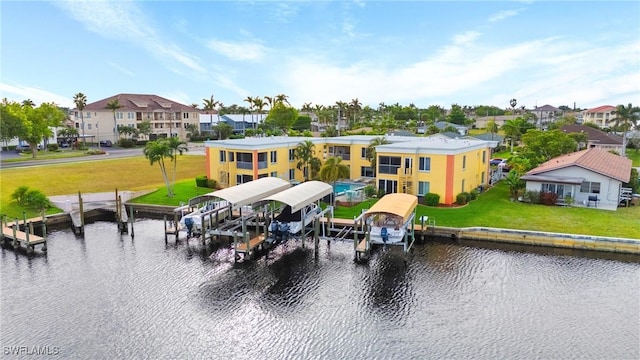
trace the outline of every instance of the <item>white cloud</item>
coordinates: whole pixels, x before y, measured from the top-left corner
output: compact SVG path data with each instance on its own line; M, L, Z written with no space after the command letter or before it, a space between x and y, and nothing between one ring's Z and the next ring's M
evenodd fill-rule
M206 72L204 68L199 65L194 56L190 56L182 49L156 33L152 24L147 19L144 13L138 8L136 3L127 1L64 1L54 3L71 15L74 19L83 24L90 30L104 37L132 43L143 48L162 61L172 60L194 71L201 73ZM176 69L169 64L169 68Z
M516 16L516 15L524 10L523 8L519 9L502 11L491 16L488 21L491 22L495 22L503 20L510 17Z
M213 39L208 41L207 46L211 50L221 54L233 60L238 60L259 61L264 58L268 50L266 47L259 43L241 42L235 43Z
M479 32L475 31L467 31L467 32L455 35L454 38L454 44L457 45L466 45L473 42L474 41L481 35Z
M108 65L109 65L120 72L131 77L135 77L134 73L115 63L111 62L109 62Z
M23 100L30 99L38 106L43 103L48 103L53 102L58 105L64 107L73 107L73 100L67 97L56 94L36 87L32 87L17 85L12 85L0 82L0 93L2 93L2 97L12 101L22 102Z

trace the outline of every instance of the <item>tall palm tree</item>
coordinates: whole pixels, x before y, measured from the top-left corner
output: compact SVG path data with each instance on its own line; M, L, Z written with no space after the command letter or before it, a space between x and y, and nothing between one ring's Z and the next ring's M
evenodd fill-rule
M81 117L82 130L83 144L86 145L85 130L84 118L83 114L83 110L85 107L87 102L87 98L86 97L83 93L80 92L74 95L74 102L76 106L76 107L80 113Z
M35 104L31 99L27 99L22 101L22 106L25 107L31 107L31 108L35 107Z
M213 130L212 113L215 110L217 114L217 108L219 104L220 106L222 102L214 100L214 95L211 95L210 99L203 99L203 108L207 114L211 115L210 116L210 126Z
M284 94L277 94L275 98L275 102L281 103L285 103L290 106L290 104L288 100L288 96Z
M325 182L330 184L335 187L335 183L339 180L344 179L348 179L350 175L350 170L347 165L342 163L342 157L329 157L326 161L322 166L320 170L319 175L320 179ZM331 197L335 207L335 196L335 195Z
M249 108L248 108L251 114L252 123L253 125L254 113L254 97L248 96L243 100L243 101L247 102L249 106Z
M501 128L505 133L511 140L511 153L513 150L514 142L519 141L520 137L529 129L535 127L524 119L520 117L516 117L518 118L506 120Z
M119 98L115 98L111 100L110 100L105 107L107 109L111 110L113 114L114 127L113 128L114 142L114 146L117 142L117 135L118 133L116 119L116 110L117 110L123 107L119 102Z
M622 130L623 134L623 146L621 155L625 156L627 143L626 139L628 139L626 135L628 131L636 127L640 126L640 107L635 107L630 103L626 107L623 105L618 105L612 113L615 115L614 124L618 131Z
M384 137L376 137L370 141L369 145L366 151L366 156L367 160L371 163L371 168L375 176L376 172L377 164L377 159L376 146L382 145L389 144L389 141Z
M169 151L171 161L173 164L173 170L171 182L172 194L173 192L173 188L175 184L176 178L177 159L178 155L182 155L183 153L188 151L186 142L180 140L176 137L171 136L165 140L167 144Z
M309 180L310 175L310 166L312 161L315 157L315 146L313 142L309 140L304 140L298 144L294 151L294 156L298 161L296 165L297 169L303 170L305 177L305 181Z
M262 118L263 110L266 105L266 104L263 99L257 96L256 96L253 101L253 105L258 114L257 122L256 120L253 124L255 130L256 126L257 128L257 124Z
M168 142L163 139L147 142L143 151L146 158L149 159L151 165L158 164L162 173L163 179L165 183L167 190L168 197L173 197L173 190L168 176L167 171L165 160L166 158L172 159L172 154Z
M355 125L357 116L359 114L362 109L362 103L356 98L354 99L352 99L349 105L351 112L352 117L352 121Z
M267 104L271 109L273 106L276 102L275 97L265 96L264 95L264 100L265 98Z
M494 136L498 131L498 126L495 121L495 119L494 119L487 121L487 129L486 127L487 132L491 133L491 138L493 141Z

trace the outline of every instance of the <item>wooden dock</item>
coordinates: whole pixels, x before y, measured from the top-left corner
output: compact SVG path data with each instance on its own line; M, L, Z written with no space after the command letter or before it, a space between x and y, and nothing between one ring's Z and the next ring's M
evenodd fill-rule
M3 242L9 241L15 249L20 248L22 244L26 249L28 254L34 251L36 245L41 245L41 250L47 252L46 225L43 217L39 217L37 218L29 219L29 221L25 220L23 222L24 231L20 230L20 225L18 221L13 224L8 224L3 220L2 228L3 236ZM44 237L39 236L34 234L33 227L33 222L41 222L42 224Z
M245 259L250 259L255 252L256 249L261 249L266 239L265 234L261 234L247 241L240 242L234 241L235 260L238 260L239 258L238 254L242 253Z

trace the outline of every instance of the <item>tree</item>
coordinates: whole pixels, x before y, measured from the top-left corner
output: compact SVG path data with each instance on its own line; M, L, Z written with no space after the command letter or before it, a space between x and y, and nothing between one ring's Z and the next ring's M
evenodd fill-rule
M372 171L373 171L374 175L377 173L377 158L376 147L382 145L388 144L389 143L385 137L376 137L370 141L369 145L366 151L366 159L370 162Z
M169 149L170 158L173 165L173 171L171 184L172 190L172 194L174 189L173 188L175 184L176 178L177 161L178 155L182 155L183 153L189 151L186 142L182 141L176 137L171 137L162 140L167 142L167 145Z
M531 166L535 167L542 163L558 156L576 151L578 145L571 135L565 133L559 130L542 131L537 129L532 129L522 136L522 142L524 146L524 151L518 156L527 157L530 161Z
M65 118L65 114L54 104L50 103L44 103L36 108L29 106L16 106L7 108L14 113L11 115L18 117L22 122L21 131L18 137L30 144L32 152L32 157L36 158L37 154L38 144L53 135L51 128L60 126Z
M270 110L265 122L268 125L279 129L285 134L290 130L292 126L298 118L298 114L297 110L292 107L286 105L282 102L277 102Z
M294 156L298 161L296 165L297 169L302 170L305 177L305 181L309 179L310 173L309 168L313 159L315 158L315 146L313 142L309 140L305 140L297 145L294 151Z
M511 145L511 152L513 152L514 141L515 142L519 141L520 137L529 129L535 128L536 127L521 117L517 117L516 119L512 119L506 120L504 125L501 128L510 139Z
M212 131L213 129L212 112L216 112L217 114L217 106L221 104L220 101L218 101L214 100L214 95L211 95L210 99L203 99L203 108L205 111L205 113L210 115L210 124Z
M451 110L447 116L447 121L454 124L461 125L465 125L466 116L461 106L456 104L452 104Z
M494 119L487 121L487 129L486 127L487 132L491 133L491 139L493 140L495 134L498 133L498 127Z
M199 136L199 130L197 125L191 123L186 125L186 129L188 133L189 139L194 138Z
M349 104L349 109L351 113L352 119L352 124L355 124L357 120L358 115L362 109L362 104L357 98L354 99L353 98Z
M168 197L173 197L173 191L167 172L166 164L165 159L172 159L172 153L168 143L165 139L159 139L159 140L147 142L143 151L144 155L150 162L152 166L158 162L167 190Z
M139 133L144 135L148 138L149 136L152 132L152 126L150 120L144 120L137 124L137 129Z
M111 100L106 104L105 109L108 109L112 111L113 116L114 128L113 127L114 144L117 143L118 136L116 135L118 134L116 116L116 110L117 110L123 107L119 102L118 98L115 98Z
M73 139L77 138L78 134L78 130L74 127L63 127L63 128L59 130L57 135L59 139L60 138L64 139L65 143L70 143L70 140Z
M263 114L264 108L266 104L263 99L259 97L255 97L253 101L253 105L255 110L257 110L258 116L259 117L255 120L257 121L252 122L254 129L256 128L256 124L259 122L262 117L260 116Z
M0 140L4 142L6 148L8 149L8 142L13 139L20 136L24 132L23 128L24 124L19 115L20 113L20 104L16 102L9 102L5 97L0 104Z
M510 196L513 200L517 199L519 195L521 190L525 188L526 185L524 181L520 179L520 174L515 170L510 170L505 179L506 182L509 188Z
M348 166L342 163L342 157L329 157L326 161L322 166L319 173L320 179L325 182L333 185L331 186L335 186L335 182L342 179L348 179L350 175L350 170ZM335 192L332 197L335 207Z
M640 107L634 107L630 102L628 106L620 105L617 106L615 111L611 112L615 115L614 126L617 131L621 131L623 134L623 147L621 155L625 156L627 143L627 132L636 127L640 126Z
M233 128L228 124L223 122L219 122L218 124L213 127L213 129L217 134L217 139L219 140L223 140L229 138L229 137L233 132Z
M80 92L74 95L74 100L73 100L81 116L81 125L83 142L86 146L85 130L84 117L83 111L86 105L87 99L85 94L84 96L84 94Z

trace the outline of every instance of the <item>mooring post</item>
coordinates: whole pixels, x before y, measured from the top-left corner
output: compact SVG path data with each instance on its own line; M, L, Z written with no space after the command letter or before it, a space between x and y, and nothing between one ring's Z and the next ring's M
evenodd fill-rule
M133 206L131 206L129 207L130 211L130 219L131 229L131 236L133 239L134 235L134 210Z
M26 211L23 211L23 229L26 236L27 249L28 249L30 237L29 230L26 219Z
M237 231L235 231L233 232L234 256L234 261L235 263L238 259L237 250Z
M316 254L319 252L319 239L320 225L320 221L318 218L314 218L314 247Z
M168 241L167 226L167 216L165 215L163 217L164 223L164 227L165 241L165 245Z
M207 233L205 225L205 215L200 215L201 232L202 242L203 246L206 245L206 233Z
M42 234L44 241L42 248L42 251L46 252L47 250L47 234L46 223L45 214L43 210L42 213Z
M80 191L78 193L79 201L79 205L80 225L80 229L79 229L81 234L84 234L84 216L83 201L82 196Z
M16 250L19 245L17 238L17 229L19 229L19 222L18 218L15 218L15 225L13 228L13 246Z

